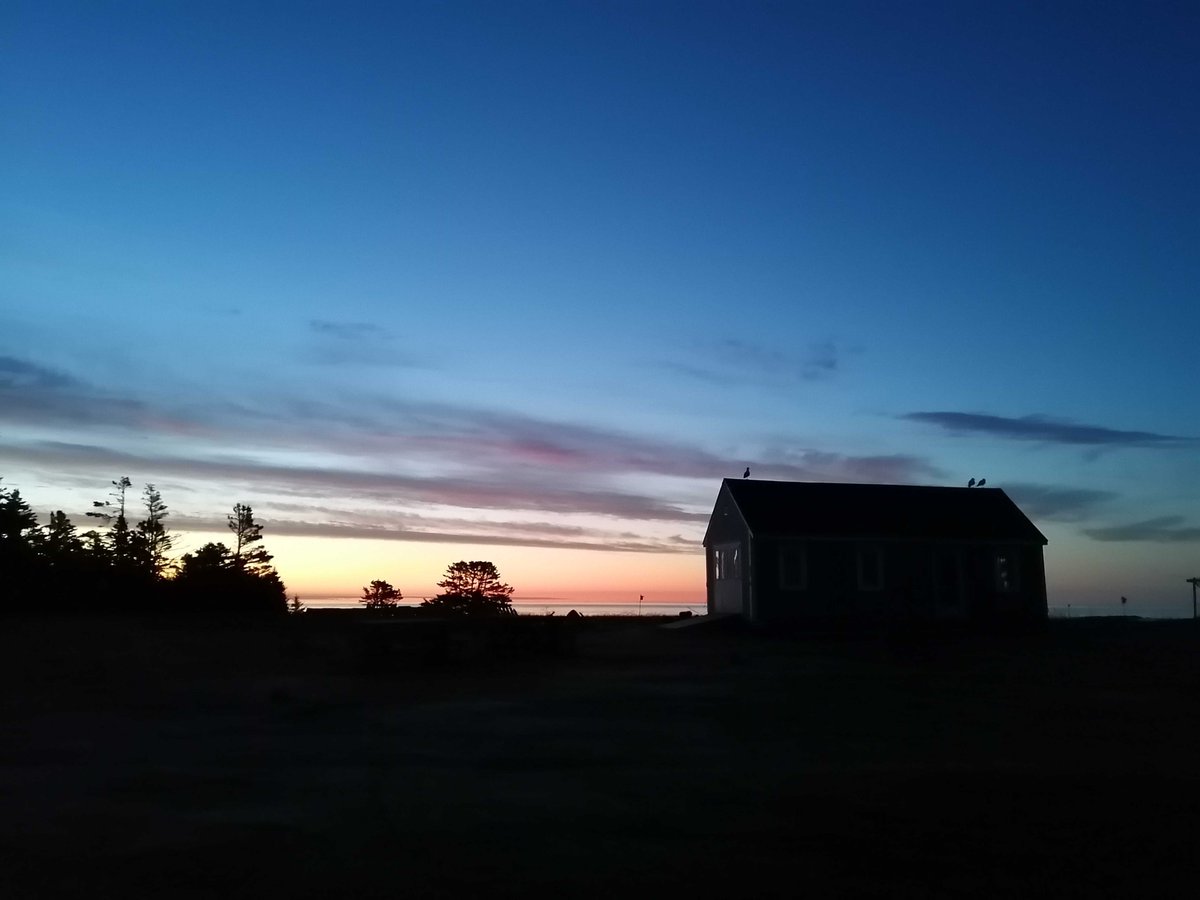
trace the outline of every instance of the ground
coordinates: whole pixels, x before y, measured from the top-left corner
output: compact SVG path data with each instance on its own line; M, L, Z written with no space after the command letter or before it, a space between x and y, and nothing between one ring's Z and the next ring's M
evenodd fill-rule
M430 661L402 640L381 650L361 621L301 617L276 624L29 620L0 622L0 897L283 897L604 896L668 891L673 896L1191 896L1200 873L1195 852L1200 836L1200 630L1190 622L1055 621L1038 634L998 638L877 635L829 638L767 636L711 626L668 630L648 621L582 620L571 648L550 656L462 652Z

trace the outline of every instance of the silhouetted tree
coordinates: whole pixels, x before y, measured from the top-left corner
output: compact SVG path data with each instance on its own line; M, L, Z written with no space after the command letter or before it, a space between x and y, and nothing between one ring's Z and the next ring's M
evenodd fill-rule
M71 520L61 509L52 513L44 530L43 553L53 564L72 564L84 553L84 544Z
M104 537L101 533L94 529L90 529L81 535L83 553L88 565L95 571L99 571L108 568L111 562Z
M55 510L45 528L38 527L37 518L18 491L0 486L0 608L14 608L23 596L35 597L39 603L61 609L84 607L106 611L147 611L167 609L219 610L243 613L286 613L288 604L285 586L270 563L272 556L261 547L262 528L254 522L251 507L238 503L229 522L237 540L235 550L214 542L184 556L176 579L168 579L173 538L165 525L169 510L153 483L146 485L143 495L147 515L133 530L128 526L126 499L131 480L124 476L113 481L109 499L95 502L88 515L109 525L107 531L89 530L81 536L64 512Z
M119 569L124 567L131 560L132 552L132 540L125 513L126 503L126 493L132 482L126 475L111 482L114 488L107 500L93 502L93 510L88 512L87 516L99 519L111 526L107 540L112 554L114 566Z
M369 609L382 610L395 608L400 600L403 599L401 592L386 581L380 580L373 580L369 586L363 588L363 595L360 601Z
M107 533L100 539L93 533L85 534L87 548L84 555L87 562L87 577L97 607L110 610L145 611L160 609L167 596L162 581L169 563L167 556L172 540L165 530L166 505L153 485L147 485L143 493L148 515L135 529L130 527L127 516L127 495L132 483L128 476L111 481L113 489L106 500L93 502L93 509L86 514L110 525Z
M21 598L33 588L37 579L39 564L39 551L42 535L38 527L36 515L21 496L19 490L0 487L0 609L13 609L21 602Z
M285 586L270 563L271 555L255 544L262 539L261 525L254 523L251 507L238 503L228 518L229 527L235 536L236 542L234 550L221 543L206 544L193 553L183 555L173 584L178 599L187 609L243 613L287 614L288 604Z
M80 535L82 545L85 553L95 556L102 556L106 551L104 545L104 539L102 534L94 529L89 529Z
M83 596L79 589L81 585L88 585L88 599L95 583L90 560L74 525L61 509L52 513L47 524L43 529L43 536L40 547L44 582L44 592L59 609L82 606Z
M178 577L229 570L233 568L233 557L229 548L221 542L210 542L203 545L193 553L184 554L181 561Z
M134 542L139 563L143 569L155 579L161 579L166 575L170 565L169 553L173 546L174 538L166 529L165 520L169 514L167 506L163 501L160 493L153 484L147 484L144 489L143 498L146 510L146 518L138 523Z
M278 574L274 569L270 567L269 571L253 576L252 587L247 590L247 598L251 610L255 612L276 615L286 615L288 610L286 587Z
M252 508L246 504L239 503L234 506L233 513L227 516L228 527L234 534L235 542L232 554L234 567L258 575L264 575L274 571L270 564L273 557L259 543L262 539L262 526L254 521Z
M221 571L233 568L233 552L225 545L212 540L193 553L184 553L184 557L180 561L179 575L183 575L189 571Z
M202 611L206 609L229 609L236 601L238 579L232 565L232 553L223 543L208 542L192 553L185 553L181 559L172 586L182 608L191 611Z
M448 566L444 579L437 584L444 591L430 600L423 601L422 607L456 615L481 616L514 614L510 598L514 588L501 582L497 567L489 561L459 561Z
M207 543L193 553L183 554L177 574L171 584L182 608L194 612L221 612L243 614L284 614L287 610L287 599L284 586L275 572L256 573L239 566L232 550L222 543Z
M0 552L6 552L12 558L32 550L39 542L37 517L28 504L22 497L19 490L0 487Z

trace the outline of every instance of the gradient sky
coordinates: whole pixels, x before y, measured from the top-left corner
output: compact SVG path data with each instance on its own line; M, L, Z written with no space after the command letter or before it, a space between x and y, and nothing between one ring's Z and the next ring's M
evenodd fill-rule
M1200 165L1200 8L1194 3L150 3L16 1L4 7L0 59L0 474L42 514L61 507L77 520L119 475L160 487L185 551L217 536L234 501L253 505L289 591L305 596L356 594L371 578L387 578L412 598L430 594L449 561L491 558L522 598L703 600L705 564L699 543L721 479L750 466L757 477L959 485L976 476L1011 493L1046 535L1050 603L1191 607L1186 578L1200 574Z

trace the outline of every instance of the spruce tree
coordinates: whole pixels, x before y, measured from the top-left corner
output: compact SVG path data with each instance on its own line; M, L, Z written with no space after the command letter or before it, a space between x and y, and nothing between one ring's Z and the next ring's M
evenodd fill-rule
M19 490L0 488L0 609L17 607L33 588L37 579L39 564L39 548L41 537L36 515L21 496Z
M271 562L273 556L260 545L262 538L262 525L255 522L252 509L249 505L240 503L234 505L233 513L227 516L228 527L234 533L235 539L232 555L234 568L262 577L274 572Z
M169 513L160 493L153 484L147 484L144 489L143 499L146 510L146 518L138 522L135 542L142 567L157 580L163 578L171 566L169 554L174 542L173 536L166 530L165 521Z
M123 476L111 482L114 488L106 501L93 501L93 510L88 512L87 516L99 519L110 525L107 543L117 567L123 568L133 561L133 541L126 517L126 491L133 484L128 476Z

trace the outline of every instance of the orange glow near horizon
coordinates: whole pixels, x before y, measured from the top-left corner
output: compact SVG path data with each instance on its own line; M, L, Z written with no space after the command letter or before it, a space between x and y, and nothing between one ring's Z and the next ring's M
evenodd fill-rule
M515 587L515 601L551 600L572 603L636 602L643 595L646 603L703 603L705 596L704 555L698 541L695 554L657 554L507 546L281 536L266 536L264 543L291 596L306 598L357 597L372 579L390 581L409 601L434 596L447 566L459 560L489 560L496 564L502 579ZM184 553L208 541L227 541L228 535L191 532L180 545Z
M361 597L363 586L376 579L387 580L400 590L408 603L438 594L437 584L450 564L459 560L487 559L496 564L503 580L515 587L514 601L528 603L637 603L640 595L646 604L703 604L705 597L704 553L698 537L694 554L657 554L489 545L288 536L266 534L264 543L291 596L312 601ZM1163 581L1162 594L1191 600L1177 589L1186 573L1173 570L1172 546L1152 547L1112 544L1098 560L1088 541L1067 526L1045 522L1044 529L1050 542L1045 559L1051 607L1071 602L1102 605L1116 601L1123 592L1136 602L1141 598L1126 587L1132 570L1148 583L1152 577ZM190 552L208 541L229 542L229 533L180 532L176 553Z

